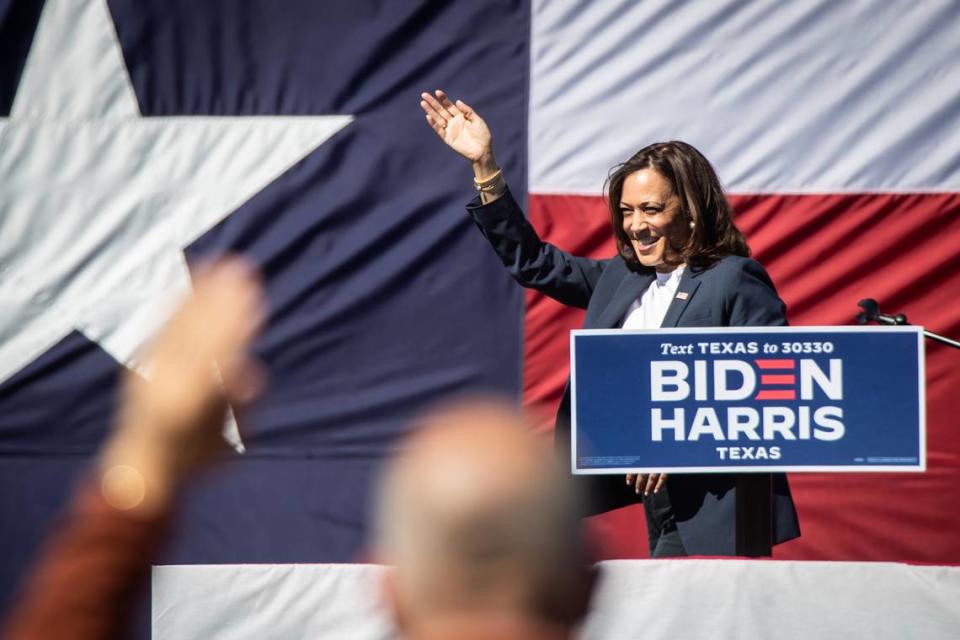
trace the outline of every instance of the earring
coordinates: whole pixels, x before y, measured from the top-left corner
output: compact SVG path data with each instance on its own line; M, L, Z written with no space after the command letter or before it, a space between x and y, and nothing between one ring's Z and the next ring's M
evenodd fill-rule
M690 221L689 224L690 229L694 229L695 227L695 223L692 221Z

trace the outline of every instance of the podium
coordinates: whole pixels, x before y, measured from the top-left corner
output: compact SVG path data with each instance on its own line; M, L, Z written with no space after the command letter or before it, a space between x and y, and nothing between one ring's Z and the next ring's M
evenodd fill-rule
M859 327L754 327L650 330L579 330L571 333L571 471L575 474L614 474L664 472L669 474L716 473L736 474L735 537L737 556L770 556L772 535L771 474L782 472L921 472L926 469L925 444L923 328L914 326Z

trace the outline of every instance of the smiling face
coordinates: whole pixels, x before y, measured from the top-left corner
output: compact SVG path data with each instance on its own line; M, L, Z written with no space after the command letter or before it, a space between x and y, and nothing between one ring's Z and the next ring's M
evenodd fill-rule
M625 178L620 199L620 214L624 231L641 265L662 272L672 271L684 263L680 252L688 240L690 233L689 223L684 219L679 202L672 185L662 174L652 169L642 169L632 173Z

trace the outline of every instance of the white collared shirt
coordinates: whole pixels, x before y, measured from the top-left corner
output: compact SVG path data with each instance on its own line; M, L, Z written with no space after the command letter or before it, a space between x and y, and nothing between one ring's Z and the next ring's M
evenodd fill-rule
M628 329L649 329L660 328L670 305L676 293L685 265L681 265L673 271L665 273L656 272L656 277L638 299L631 304L627 311L621 328Z

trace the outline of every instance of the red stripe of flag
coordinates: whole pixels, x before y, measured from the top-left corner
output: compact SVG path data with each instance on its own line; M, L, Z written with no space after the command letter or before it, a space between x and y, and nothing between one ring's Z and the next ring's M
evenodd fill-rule
M796 376L792 374L774 375L770 374L760 375L761 385L792 385L796 384Z
M755 362L760 369L791 369L795 368L795 360L789 359L756 359Z
M848 325L854 320L856 299L868 294L882 296L897 291L895 308L904 309L933 327L960 327L960 305L943 304L942 291L960 286L960 263L945 261L960 245L960 188L947 193L851 193L797 194L767 193L731 195L738 226L748 238L755 258L767 268L789 310L790 321L796 325ZM960 451L960 430L952 429L957 407L955 391L960 385L960 371L947 348L927 351L927 429L929 456L940 456L941 464L929 465L927 473L903 480L899 474L853 474L844 477L845 491L840 492L820 474L793 474L790 486L801 512L802 538L777 547L776 556L782 560L895 560L899 562L927 561L957 563L960 559L960 536L948 533L960 529L960 510L951 507L949 488L960 484L960 466L949 452ZM533 290L528 290L525 336L525 404L542 410L544 431L553 429L553 415L563 394L569 360L569 330L582 326L584 311L564 306ZM530 194L530 219L545 240L573 253L601 259L617 255L605 202L600 196ZM646 538L635 534L644 526L642 506L636 505L589 518L589 525L601 542L597 550L602 559L648 557ZM915 223L938 231L906 247L901 228L892 222L908 218ZM909 258L892 262L887 258L895 246ZM943 489L936 491L917 491L913 480ZM875 504L892 499L897 508L877 510ZM838 532L837 521L854 523L849 532ZM795 366L771 373L797 373ZM805 242L796 243L798 232Z

